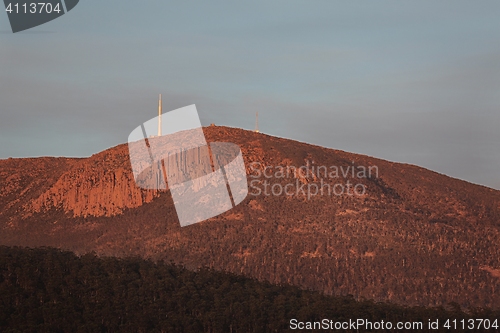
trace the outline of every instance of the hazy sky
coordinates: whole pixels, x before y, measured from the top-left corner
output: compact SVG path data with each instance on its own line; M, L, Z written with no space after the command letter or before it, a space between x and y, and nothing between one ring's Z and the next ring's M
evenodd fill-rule
M137 125L157 115L157 94L163 93L165 111L195 103L205 126L211 123L253 129L257 110L262 132L324 146L422 166L458 178L500 189L500 10L500 1L223 1L164 1L82 0L75 9L58 19L25 32L12 34L6 13L0 13L0 158L35 156L86 156L127 141L128 135Z

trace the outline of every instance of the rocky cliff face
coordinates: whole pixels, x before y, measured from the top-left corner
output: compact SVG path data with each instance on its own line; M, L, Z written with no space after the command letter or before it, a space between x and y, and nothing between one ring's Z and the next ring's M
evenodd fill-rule
M58 180L39 196L31 201L24 207L27 215L48 211L53 208L61 209L73 216L79 217L96 216L114 216L120 214L126 209L135 208L152 201L154 197L159 195L158 191L148 190L142 190L136 186L128 161L127 148L123 145L113 149L76 162L61 175Z
M54 182L55 177L52 177L52 181L44 186L44 191L24 205L23 212L25 218L35 213L46 212L54 208L62 210L73 217L104 216L110 217L122 214L124 210L136 208L150 202L168 189L168 184L162 184L163 172L160 165L154 164L151 169L143 173L144 177L141 181L143 187L152 189L142 189L137 186L130 166L129 151L127 145L121 145L85 159L68 159L69 163L56 175L58 179ZM165 160L164 165L171 181L179 182L198 177L203 173L210 172L214 167L210 160L209 151L204 147L199 147L177 155ZM265 154L259 141L255 141L243 146L248 174L257 170L261 173L265 167ZM308 183L307 176L297 170L293 170L290 176L294 179L299 179L301 183ZM32 190L36 183L47 182L43 175L37 175L41 178L22 190L27 192ZM282 157L281 165L292 166L292 160ZM170 170L191 170L191 174L177 174ZM208 131L208 138L221 133ZM20 175L8 175L8 182ZM316 175L310 174L312 181ZM223 140L228 138L218 137Z

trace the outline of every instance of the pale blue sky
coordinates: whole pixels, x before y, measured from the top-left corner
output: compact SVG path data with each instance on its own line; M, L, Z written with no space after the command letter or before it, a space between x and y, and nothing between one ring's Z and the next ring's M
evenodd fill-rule
M245 1L155 1L81 0L75 9L58 19L25 32L11 34L6 13L0 16L0 158L35 156L87 156L126 141L129 133L141 123L155 116L158 92L163 94L165 111L195 103L205 126L212 123L249 129L254 127L255 112L259 111L261 132L395 161L415 164L462 179L500 189L500 44L500 1Z

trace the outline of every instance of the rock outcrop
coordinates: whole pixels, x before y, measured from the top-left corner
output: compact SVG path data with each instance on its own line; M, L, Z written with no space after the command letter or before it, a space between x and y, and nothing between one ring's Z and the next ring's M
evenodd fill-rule
M115 148L93 156L87 159L80 160L64 173L60 177L54 184L37 198L28 203L25 207L27 213L30 214L48 211L53 208L61 209L74 216L114 216L121 213L126 209L135 208L150 202L159 195L158 191L150 190L143 190L136 186L128 161L126 146L122 145Z

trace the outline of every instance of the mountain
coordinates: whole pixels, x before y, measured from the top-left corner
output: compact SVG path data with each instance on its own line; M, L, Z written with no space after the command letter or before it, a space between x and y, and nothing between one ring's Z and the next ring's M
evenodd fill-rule
M330 149L234 128L211 126L203 129L209 142L233 142L241 147L250 185L248 197L234 209L204 222L181 228L168 190L141 190L135 186L126 145L120 145L89 157L79 159L59 158L9 159L0 161L0 245L53 246L81 254L93 251L100 255L124 257L129 256L170 260L192 269L205 266L279 284L285 283L334 295L345 295L409 305L443 305L454 302L467 307L474 306L500 308L500 191L462 181L413 165L394 163L371 157Z

